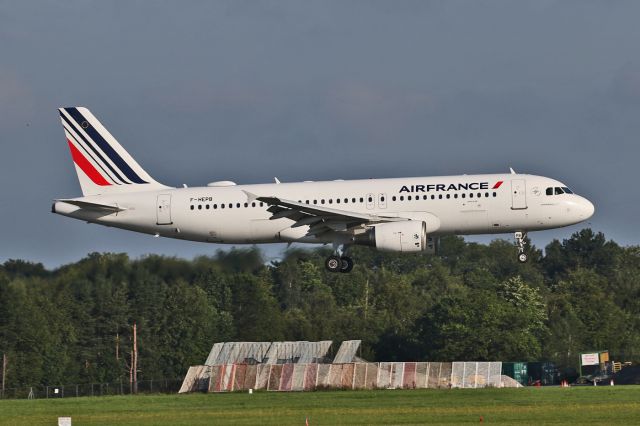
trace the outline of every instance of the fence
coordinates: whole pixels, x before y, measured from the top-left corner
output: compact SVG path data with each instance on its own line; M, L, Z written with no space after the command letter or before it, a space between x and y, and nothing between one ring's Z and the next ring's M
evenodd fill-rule
M0 389L0 399L37 399L102 396L115 395L126 395L131 394L128 380L119 382L86 384L58 385L23 387L5 389L4 394ZM176 393L180 388L183 379L160 379L156 380L148 380L138 381L138 394L143 393Z
M260 364L256 365L240 364L228 364L209 366L195 366L190 368L180 389L179 393L200 391L205 392L228 392L252 389L274 391L306 391L325 388L356 389L404 389L427 388L450 388L455 387L472 388L513 386L511 382L504 379L501 375L501 362L382 362L380 363L306 364Z

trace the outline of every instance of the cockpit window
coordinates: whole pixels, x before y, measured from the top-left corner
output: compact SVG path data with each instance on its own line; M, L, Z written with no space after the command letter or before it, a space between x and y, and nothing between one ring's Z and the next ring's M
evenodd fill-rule
M562 189L563 188L557 187L555 187L555 195L559 195L564 193Z
M547 189L546 187L546 195L548 196L553 195L553 189L552 187L548 187Z
M568 194L573 194L573 191L571 190L567 187L562 187L563 191Z

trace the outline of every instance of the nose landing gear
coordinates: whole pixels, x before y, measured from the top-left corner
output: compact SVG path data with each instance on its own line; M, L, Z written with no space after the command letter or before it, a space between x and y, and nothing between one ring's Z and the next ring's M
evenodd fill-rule
M515 232L514 235L515 240L515 244L517 248L517 258L520 263L527 263L528 257L524 250L527 243L525 239L527 234L523 232Z

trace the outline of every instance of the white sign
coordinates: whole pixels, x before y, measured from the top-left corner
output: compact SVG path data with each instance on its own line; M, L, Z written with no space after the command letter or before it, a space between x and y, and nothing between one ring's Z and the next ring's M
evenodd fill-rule
M72 421L71 417L59 417L58 420L58 426L72 426Z
M589 354L581 354L581 365L583 366L594 365L598 365L599 363L599 354L597 353L591 353Z

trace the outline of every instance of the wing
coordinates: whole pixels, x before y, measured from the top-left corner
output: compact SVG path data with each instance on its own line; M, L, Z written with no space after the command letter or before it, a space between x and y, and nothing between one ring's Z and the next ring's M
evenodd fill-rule
M256 200L264 202L270 206L267 210L272 213L271 220L283 218L287 218L293 221L291 228L306 226L310 227L307 235L318 237L328 232L347 232L355 228L365 224L370 224L410 220L406 218L386 216L348 211L316 205L312 205L274 197L268 197L258 196L245 191L250 200Z

